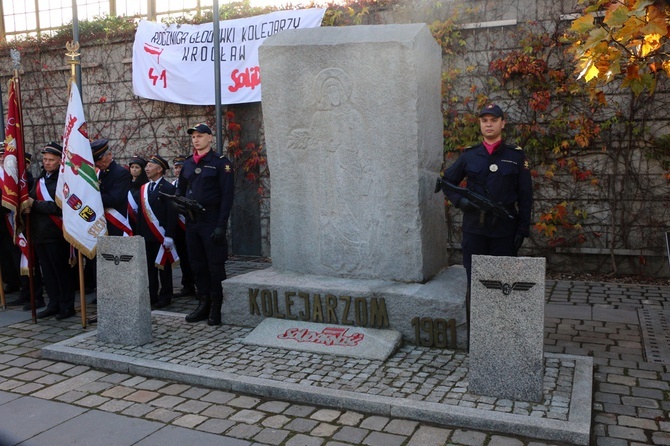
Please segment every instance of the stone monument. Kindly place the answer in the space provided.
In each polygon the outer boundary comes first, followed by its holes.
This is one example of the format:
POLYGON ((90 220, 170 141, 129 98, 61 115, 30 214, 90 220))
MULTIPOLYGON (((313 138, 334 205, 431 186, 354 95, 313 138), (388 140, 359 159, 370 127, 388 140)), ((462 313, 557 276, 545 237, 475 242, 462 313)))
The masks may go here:
POLYGON ((432 192, 442 163, 441 50, 425 24, 335 27, 283 31, 265 40, 259 53, 263 92, 262 101, 269 167, 272 173, 271 241, 272 269, 250 273, 224 281, 224 323, 256 325, 265 317, 292 318, 298 320, 399 330, 408 341, 423 339, 424 345, 451 335, 458 325, 460 345, 464 346, 464 309, 465 275, 462 267, 444 270, 446 246, 443 196, 432 192))
POLYGON ((545 288, 545 258, 481 256, 475 255, 472 259, 471 308, 469 390, 472 393, 515 400, 541 402, 543 397, 544 360, 543 351, 545 288))
POLYGON ((98 238, 97 253, 97 290, 98 336, 99 341, 127 345, 142 345, 152 340, 151 311, 148 287, 147 264, 144 238, 138 236, 130 237, 105 236, 98 238))

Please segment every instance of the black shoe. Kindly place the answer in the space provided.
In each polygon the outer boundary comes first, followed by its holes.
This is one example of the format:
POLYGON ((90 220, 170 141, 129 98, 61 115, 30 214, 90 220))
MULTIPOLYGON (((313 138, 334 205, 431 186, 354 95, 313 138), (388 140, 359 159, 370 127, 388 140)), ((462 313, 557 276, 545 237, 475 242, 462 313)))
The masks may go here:
MULTIPOLYGON (((36 300, 35 301, 35 308, 38 309, 46 306, 44 299, 38 299, 36 300)), ((29 301, 28 303, 25 303, 22 309, 24 310, 22 311, 29 311, 32 309, 29 301)))
POLYGON ((59 315, 59 310, 55 309, 46 308, 46 309, 42 311, 37 313, 36 317, 39 319, 57 315, 58 313, 59 315))
POLYGON ((70 309, 59 312, 55 317, 56 320, 61 320, 69 318, 76 315, 76 311, 73 309, 70 309))
POLYGON ((211 304, 209 316, 207 322, 208 326, 216 326, 221 325, 221 317, 222 297, 215 297, 211 299, 211 304))
POLYGON ((176 295, 175 293, 175 297, 185 297, 192 296, 196 295, 196 291, 194 287, 183 287, 176 295))
POLYGON ((16 286, 13 286, 5 285, 4 289, 4 293, 7 294, 16 292, 20 290, 20 287, 16 286))
POLYGON ((170 305, 171 303, 171 299, 159 299, 154 305, 153 303, 154 308, 159 309, 164 308, 170 305))
POLYGON ((29 305, 29 301, 26 301, 26 300, 19 297, 19 298, 14 299, 6 302, 6 306, 24 306, 27 302, 29 305))
POLYGON ((209 316, 211 307, 211 299, 208 295, 208 297, 199 299, 199 304, 197 308, 191 313, 185 317, 186 322, 196 322, 200 321, 207 320, 209 316))

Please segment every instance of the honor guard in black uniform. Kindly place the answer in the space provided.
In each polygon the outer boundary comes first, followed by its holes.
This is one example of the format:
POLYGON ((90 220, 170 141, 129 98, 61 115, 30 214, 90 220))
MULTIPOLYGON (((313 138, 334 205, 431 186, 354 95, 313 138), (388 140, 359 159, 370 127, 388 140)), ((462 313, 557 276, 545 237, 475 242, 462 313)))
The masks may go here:
POLYGON ((186 159, 178 180, 178 194, 195 201, 205 208, 204 212, 196 215, 194 220, 187 214, 186 231, 188 255, 195 275, 196 289, 199 302, 197 309, 186 317, 186 322, 194 322, 207 319, 209 325, 219 325, 221 321, 221 308, 223 295, 221 282, 226 279, 225 264, 227 252, 226 230, 234 196, 234 172, 230 161, 227 157, 218 155, 211 147, 213 136, 209 126, 202 123, 188 129, 195 152, 186 159))
MULTIPOLYGON (((181 283, 182 287, 179 293, 175 294, 175 297, 196 296, 194 276, 189 260, 186 242, 186 221, 185 216, 180 214, 178 217, 178 222, 174 239, 175 245, 180 259, 181 279, 181 283)), ((178 155, 173 160, 173 169, 176 179, 171 183, 178 188, 180 174, 184 163, 186 159, 186 155, 178 155)))
POLYGON ((155 308, 164 308, 170 304, 173 296, 172 271, 172 265, 175 260, 171 253, 177 253, 174 244, 174 235, 177 223, 177 212, 172 204, 161 192, 171 195, 175 195, 176 187, 166 180, 163 175, 169 168, 168 162, 158 155, 153 155, 147 163, 145 169, 149 182, 140 188, 139 195, 139 205, 137 223, 138 235, 144 237, 147 257, 147 265, 149 281, 149 291, 151 303, 155 308))
POLYGON ((63 148, 56 142, 49 142, 42 150, 43 170, 29 193, 28 211, 30 215, 31 233, 31 241, 34 245, 36 256, 41 266, 46 290, 49 301, 47 308, 37 314, 38 319, 53 316, 59 320, 68 318, 75 315, 75 295, 72 281, 73 277, 69 264, 70 252, 70 246, 63 236, 62 225, 62 211, 55 201, 57 184, 63 148))
POLYGON ((462 244, 463 263, 467 273, 468 283, 468 291, 466 301, 467 314, 469 323, 470 306, 469 297, 472 255, 515 256, 529 232, 532 206, 532 185, 529 166, 524 153, 520 147, 503 141, 502 133, 505 123, 503 111, 498 105, 490 104, 482 109, 479 115, 481 132, 484 140, 479 144, 467 148, 459 157, 443 174, 443 180, 457 186, 466 178, 468 189, 486 197, 495 203, 500 203, 513 215, 514 219, 505 219, 483 211, 475 204, 457 192, 444 189, 445 195, 455 206, 463 211, 462 234, 462 244))

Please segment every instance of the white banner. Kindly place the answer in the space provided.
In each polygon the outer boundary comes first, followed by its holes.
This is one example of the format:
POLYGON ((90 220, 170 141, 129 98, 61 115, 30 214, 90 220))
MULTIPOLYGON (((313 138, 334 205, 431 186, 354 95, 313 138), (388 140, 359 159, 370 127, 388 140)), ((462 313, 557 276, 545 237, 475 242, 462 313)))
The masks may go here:
POLYGON ((98 183, 98 179, 86 128, 86 123, 81 99, 77 85, 72 83, 66 117, 63 141, 63 153, 56 191, 56 202, 61 207, 63 216, 63 230, 65 239, 73 245, 89 258, 94 259, 98 236, 107 234, 107 227, 98 183))
MULTIPOLYGON (((132 78, 134 94, 144 98, 189 105, 215 105, 213 24, 191 25, 166 25, 141 20, 136 33, 133 49, 132 78)), ((319 27, 326 9, 314 8, 312 9, 280 11, 254 17, 220 22, 221 104, 232 104, 256 102, 261 101, 261 77, 258 60, 258 48, 266 38, 284 30, 319 27)))

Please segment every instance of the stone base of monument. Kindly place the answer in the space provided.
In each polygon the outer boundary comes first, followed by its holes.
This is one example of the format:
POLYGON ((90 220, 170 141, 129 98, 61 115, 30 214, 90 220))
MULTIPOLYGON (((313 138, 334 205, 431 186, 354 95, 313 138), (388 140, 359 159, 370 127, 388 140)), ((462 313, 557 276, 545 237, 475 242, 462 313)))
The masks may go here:
POLYGON ((274 271, 270 268, 230 278, 223 282, 224 299, 223 308, 223 323, 251 327, 259 325, 264 319, 271 318, 297 322, 323 323, 332 326, 396 330, 401 334, 404 341, 420 346, 456 349, 465 349, 467 345, 467 336, 465 306, 465 293, 467 281, 465 270, 459 266, 453 266, 442 271, 426 283, 402 283, 385 280, 350 279, 274 271))
POLYGON ((151 311, 148 284, 145 243, 142 237, 101 236, 98 241, 97 250, 97 290, 98 336, 100 341, 126 345, 142 345, 152 341, 151 311))
POLYGON ((280 348, 288 350, 293 350, 374 360, 385 360, 395 352, 401 343, 401 335, 398 331, 355 327, 347 327, 307 322, 302 322, 270 318, 264 320, 248 335, 242 340, 243 344, 280 348))

